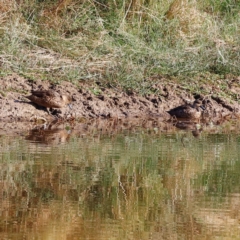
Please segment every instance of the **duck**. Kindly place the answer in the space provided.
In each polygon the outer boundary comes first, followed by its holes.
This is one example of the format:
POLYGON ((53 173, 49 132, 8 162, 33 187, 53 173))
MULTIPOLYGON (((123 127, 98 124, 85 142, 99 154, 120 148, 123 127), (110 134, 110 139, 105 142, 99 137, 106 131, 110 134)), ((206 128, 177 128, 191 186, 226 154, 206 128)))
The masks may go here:
POLYGON ((40 106, 46 107, 47 109, 50 108, 62 108, 68 105, 72 102, 72 98, 70 96, 66 95, 62 95, 57 92, 53 90, 38 90, 36 91, 31 91, 31 95, 25 97, 28 99, 32 102, 40 106))
POLYGON ((180 118, 190 120, 196 120, 201 118, 204 107, 201 100, 196 100, 192 103, 194 104, 185 104, 172 109, 168 111, 167 112, 173 117, 180 118))

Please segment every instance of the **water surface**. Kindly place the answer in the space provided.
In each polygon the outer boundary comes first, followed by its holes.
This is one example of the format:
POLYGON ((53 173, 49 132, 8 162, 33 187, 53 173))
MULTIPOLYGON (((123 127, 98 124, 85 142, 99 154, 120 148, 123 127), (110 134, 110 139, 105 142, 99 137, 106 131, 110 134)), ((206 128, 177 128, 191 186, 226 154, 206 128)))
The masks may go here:
POLYGON ((45 132, 40 131, 26 132, 17 136, 11 136, 1 135, 0 143, 0 239, 56 239, 60 240, 87 239, 194 239, 239 239, 240 233, 240 139, 238 132, 227 132, 219 130, 203 132, 196 138, 191 131, 162 132, 158 131, 123 131, 117 134, 104 134, 100 130, 87 135, 62 129, 45 132))

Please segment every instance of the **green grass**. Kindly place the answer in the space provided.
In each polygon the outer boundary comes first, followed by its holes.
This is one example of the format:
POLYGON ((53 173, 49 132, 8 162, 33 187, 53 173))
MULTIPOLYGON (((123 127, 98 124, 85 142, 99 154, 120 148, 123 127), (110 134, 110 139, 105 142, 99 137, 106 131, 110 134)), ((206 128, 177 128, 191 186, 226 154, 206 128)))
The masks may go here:
MULTIPOLYGON (((191 79, 196 82, 200 80, 204 82, 205 78, 198 77, 208 74, 223 76, 228 74, 239 75, 240 71, 239 67, 240 53, 239 45, 240 39, 240 20, 239 16, 240 4, 235 0, 170 1, 137 0, 133 1, 108 1, 104 0, 90 1, 63 0, 61 5, 59 1, 23 1, 17 5, 13 0, 8 3, 0 3, 0 34, 1 40, 0 44, 1 74, 12 72, 28 76, 32 79, 47 79, 57 83, 66 80, 76 84, 80 81, 101 82, 102 85, 122 88, 126 90, 134 89, 143 94, 149 92, 152 84, 149 80, 154 76, 166 76, 191 79)), ((190 81, 185 82, 191 86, 190 81)))

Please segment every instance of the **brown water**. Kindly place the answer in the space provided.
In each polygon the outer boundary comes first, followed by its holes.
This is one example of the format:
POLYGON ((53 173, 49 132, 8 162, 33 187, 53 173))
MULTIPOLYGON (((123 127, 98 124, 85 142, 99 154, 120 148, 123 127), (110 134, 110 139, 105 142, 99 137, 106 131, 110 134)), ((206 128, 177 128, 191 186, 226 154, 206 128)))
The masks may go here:
POLYGON ((198 138, 194 137, 191 132, 178 131, 171 133, 148 133, 141 131, 127 132, 111 135, 98 132, 86 135, 72 132, 62 129, 45 133, 41 132, 24 133, 20 136, 1 136, 0 141, 0 239, 9 240, 30 239, 39 240, 54 239, 58 240, 93 239, 155 239, 240 239, 240 138, 238 133, 226 133, 220 130, 209 133, 202 132, 198 138))

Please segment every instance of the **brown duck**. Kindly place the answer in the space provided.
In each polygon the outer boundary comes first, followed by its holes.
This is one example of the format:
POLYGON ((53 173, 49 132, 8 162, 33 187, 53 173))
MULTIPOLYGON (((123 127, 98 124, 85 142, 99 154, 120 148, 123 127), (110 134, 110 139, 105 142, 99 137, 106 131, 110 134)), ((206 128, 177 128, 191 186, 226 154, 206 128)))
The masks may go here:
POLYGON ((34 103, 40 106, 42 106, 48 108, 62 108, 71 103, 72 102, 72 98, 71 97, 66 95, 62 95, 55 91, 51 90, 39 90, 37 91, 31 91, 32 95, 26 97, 34 103))
POLYGON ((168 111, 168 113, 172 116, 176 116, 174 117, 179 118, 191 120, 195 120, 200 119, 200 118, 202 115, 203 109, 204 111, 204 107, 201 100, 196 100, 192 103, 194 104, 187 104, 179 106, 168 111))

